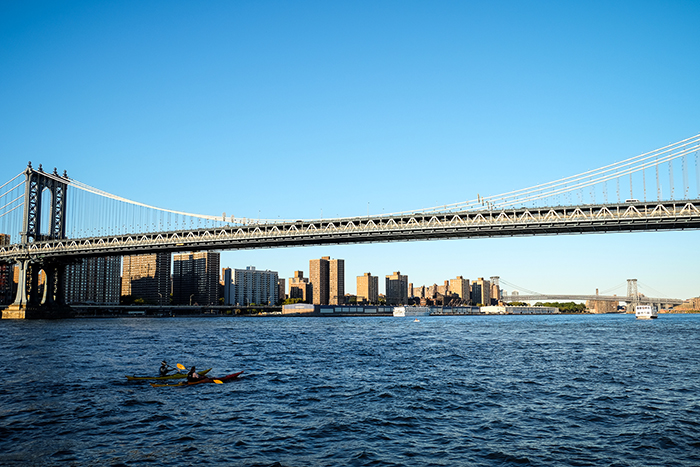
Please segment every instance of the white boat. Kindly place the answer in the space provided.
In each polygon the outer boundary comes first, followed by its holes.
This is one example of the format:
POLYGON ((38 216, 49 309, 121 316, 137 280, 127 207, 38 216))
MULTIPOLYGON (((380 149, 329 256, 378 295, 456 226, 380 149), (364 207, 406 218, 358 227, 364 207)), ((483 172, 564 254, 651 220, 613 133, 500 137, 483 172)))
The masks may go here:
POLYGON ((430 307, 414 306, 402 306, 400 307, 393 307, 393 316, 397 317, 412 316, 428 316, 430 313, 430 307))
POLYGON ((655 319, 658 317, 658 313, 656 307, 649 305, 637 305, 635 309, 635 315, 637 319, 655 319))

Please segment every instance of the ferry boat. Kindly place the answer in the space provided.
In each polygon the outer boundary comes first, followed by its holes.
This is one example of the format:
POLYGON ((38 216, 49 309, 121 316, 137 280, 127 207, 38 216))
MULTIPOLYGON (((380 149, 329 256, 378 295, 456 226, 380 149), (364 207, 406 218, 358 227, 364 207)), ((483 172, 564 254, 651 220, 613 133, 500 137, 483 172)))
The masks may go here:
POLYGON ((403 306, 399 307, 394 307, 393 312, 393 316, 397 317, 412 316, 428 316, 430 313, 430 308, 422 306, 403 306))
POLYGON ((658 313, 656 307, 649 305, 637 305, 635 309, 635 315, 637 319, 655 319, 658 317, 658 313))

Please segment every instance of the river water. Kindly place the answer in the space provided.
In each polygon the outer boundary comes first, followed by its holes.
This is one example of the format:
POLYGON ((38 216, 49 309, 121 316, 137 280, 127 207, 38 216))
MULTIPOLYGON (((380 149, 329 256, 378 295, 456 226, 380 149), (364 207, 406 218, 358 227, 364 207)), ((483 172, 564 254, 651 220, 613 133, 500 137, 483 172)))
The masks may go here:
POLYGON ((663 315, 655 321, 640 321, 629 315, 556 316, 421 317, 419 323, 410 318, 138 318, 0 322, 0 465, 43 466, 237 465, 246 466, 524 466, 699 466, 700 458, 700 315, 663 315), (212 367, 214 377, 243 370, 242 377, 224 385, 206 384, 176 388, 154 388, 145 382, 127 382, 125 374, 155 374, 162 359, 202 369, 212 367))

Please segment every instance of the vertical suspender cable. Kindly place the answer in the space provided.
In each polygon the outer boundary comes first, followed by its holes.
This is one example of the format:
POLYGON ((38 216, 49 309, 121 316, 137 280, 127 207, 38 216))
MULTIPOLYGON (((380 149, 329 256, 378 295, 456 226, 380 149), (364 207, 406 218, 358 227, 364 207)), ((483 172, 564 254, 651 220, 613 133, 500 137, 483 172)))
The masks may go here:
POLYGON ((657 158, 657 162, 655 165, 656 174, 657 194, 657 201, 661 201, 661 195, 662 197, 661 191, 661 187, 660 182, 659 175, 658 156, 657 158))
POLYGON ((79 215, 80 231, 78 235, 79 238, 86 236, 85 233, 86 227, 84 211, 85 203, 85 196, 83 196, 81 200, 80 207, 79 215))
POLYGON ((96 229, 96 236, 101 236, 101 235, 106 224, 106 215, 105 210, 106 212, 105 206, 106 208, 105 198, 101 196, 97 196, 97 201, 99 212, 97 217, 100 219, 96 229))
MULTIPOLYGON (((0 218, 0 234, 11 234, 12 231, 7 228, 8 220, 8 215, 3 212, 0 212, 1 217, 0 218)), ((3 195, 0 199, 0 204, 5 205, 5 198, 3 195)), ((9 200, 12 199, 12 190, 11 190, 7 199, 9 200)), ((9 207, 5 212, 9 211, 9 207)))
POLYGON ((681 161, 682 161, 682 165, 683 187, 683 191, 684 199, 688 199, 689 187, 688 181, 687 166, 687 159, 686 155, 683 155, 681 161))
POLYGON ((634 199, 633 192, 633 181, 632 174, 631 172, 629 176, 630 180, 630 199, 634 199))
POLYGON ((112 233, 113 229, 113 212, 112 214, 113 205, 112 200, 106 198, 107 210, 106 216, 107 220, 106 229, 104 232, 102 236, 104 237, 108 236, 112 233))
POLYGON ((604 181, 602 186, 603 190, 604 203, 607 204, 608 202, 608 193, 607 188, 608 182, 606 181, 604 181))
POLYGON ((695 155, 696 177, 696 197, 700 199, 700 165, 698 157, 698 151, 696 151, 695 155))
POLYGON ((670 193, 670 200, 674 200, 674 190, 673 169, 673 163, 672 161, 668 161, 669 173, 670 193))
MULTIPOLYGON (((2 217, 0 217, 0 233, 6 234, 10 235, 10 243, 12 243, 12 230, 8 229, 9 219, 9 209, 11 209, 11 206, 1 213, 2 217)), ((13 199, 13 190, 11 190, 7 198, 7 200, 13 199)), ((4 197, 0 198, 0 202, 2 205, 6 204, 4 197)))
POLYGON ((76 238, 77 234, 76 225, 76 221, 77 217, 76 213, 79 206, 78 202, 80 194, 80 190, 73 190, 71 198, 71 207, 70 211, 71 223, 71 238, 76 238))

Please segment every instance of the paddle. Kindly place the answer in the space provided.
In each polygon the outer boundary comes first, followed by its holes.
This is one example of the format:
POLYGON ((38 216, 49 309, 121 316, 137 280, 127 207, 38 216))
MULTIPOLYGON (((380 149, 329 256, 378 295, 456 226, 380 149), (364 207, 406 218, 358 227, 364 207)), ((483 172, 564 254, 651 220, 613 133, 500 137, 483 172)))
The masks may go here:
MULTIPOLYGON (((176 366, 181 370, 186 370, 186 367, 183 365, 179 363, 176 366)), ((212 381, 217 384, 223 384, 223 381, 217 379, 213 379, 212 381)))

